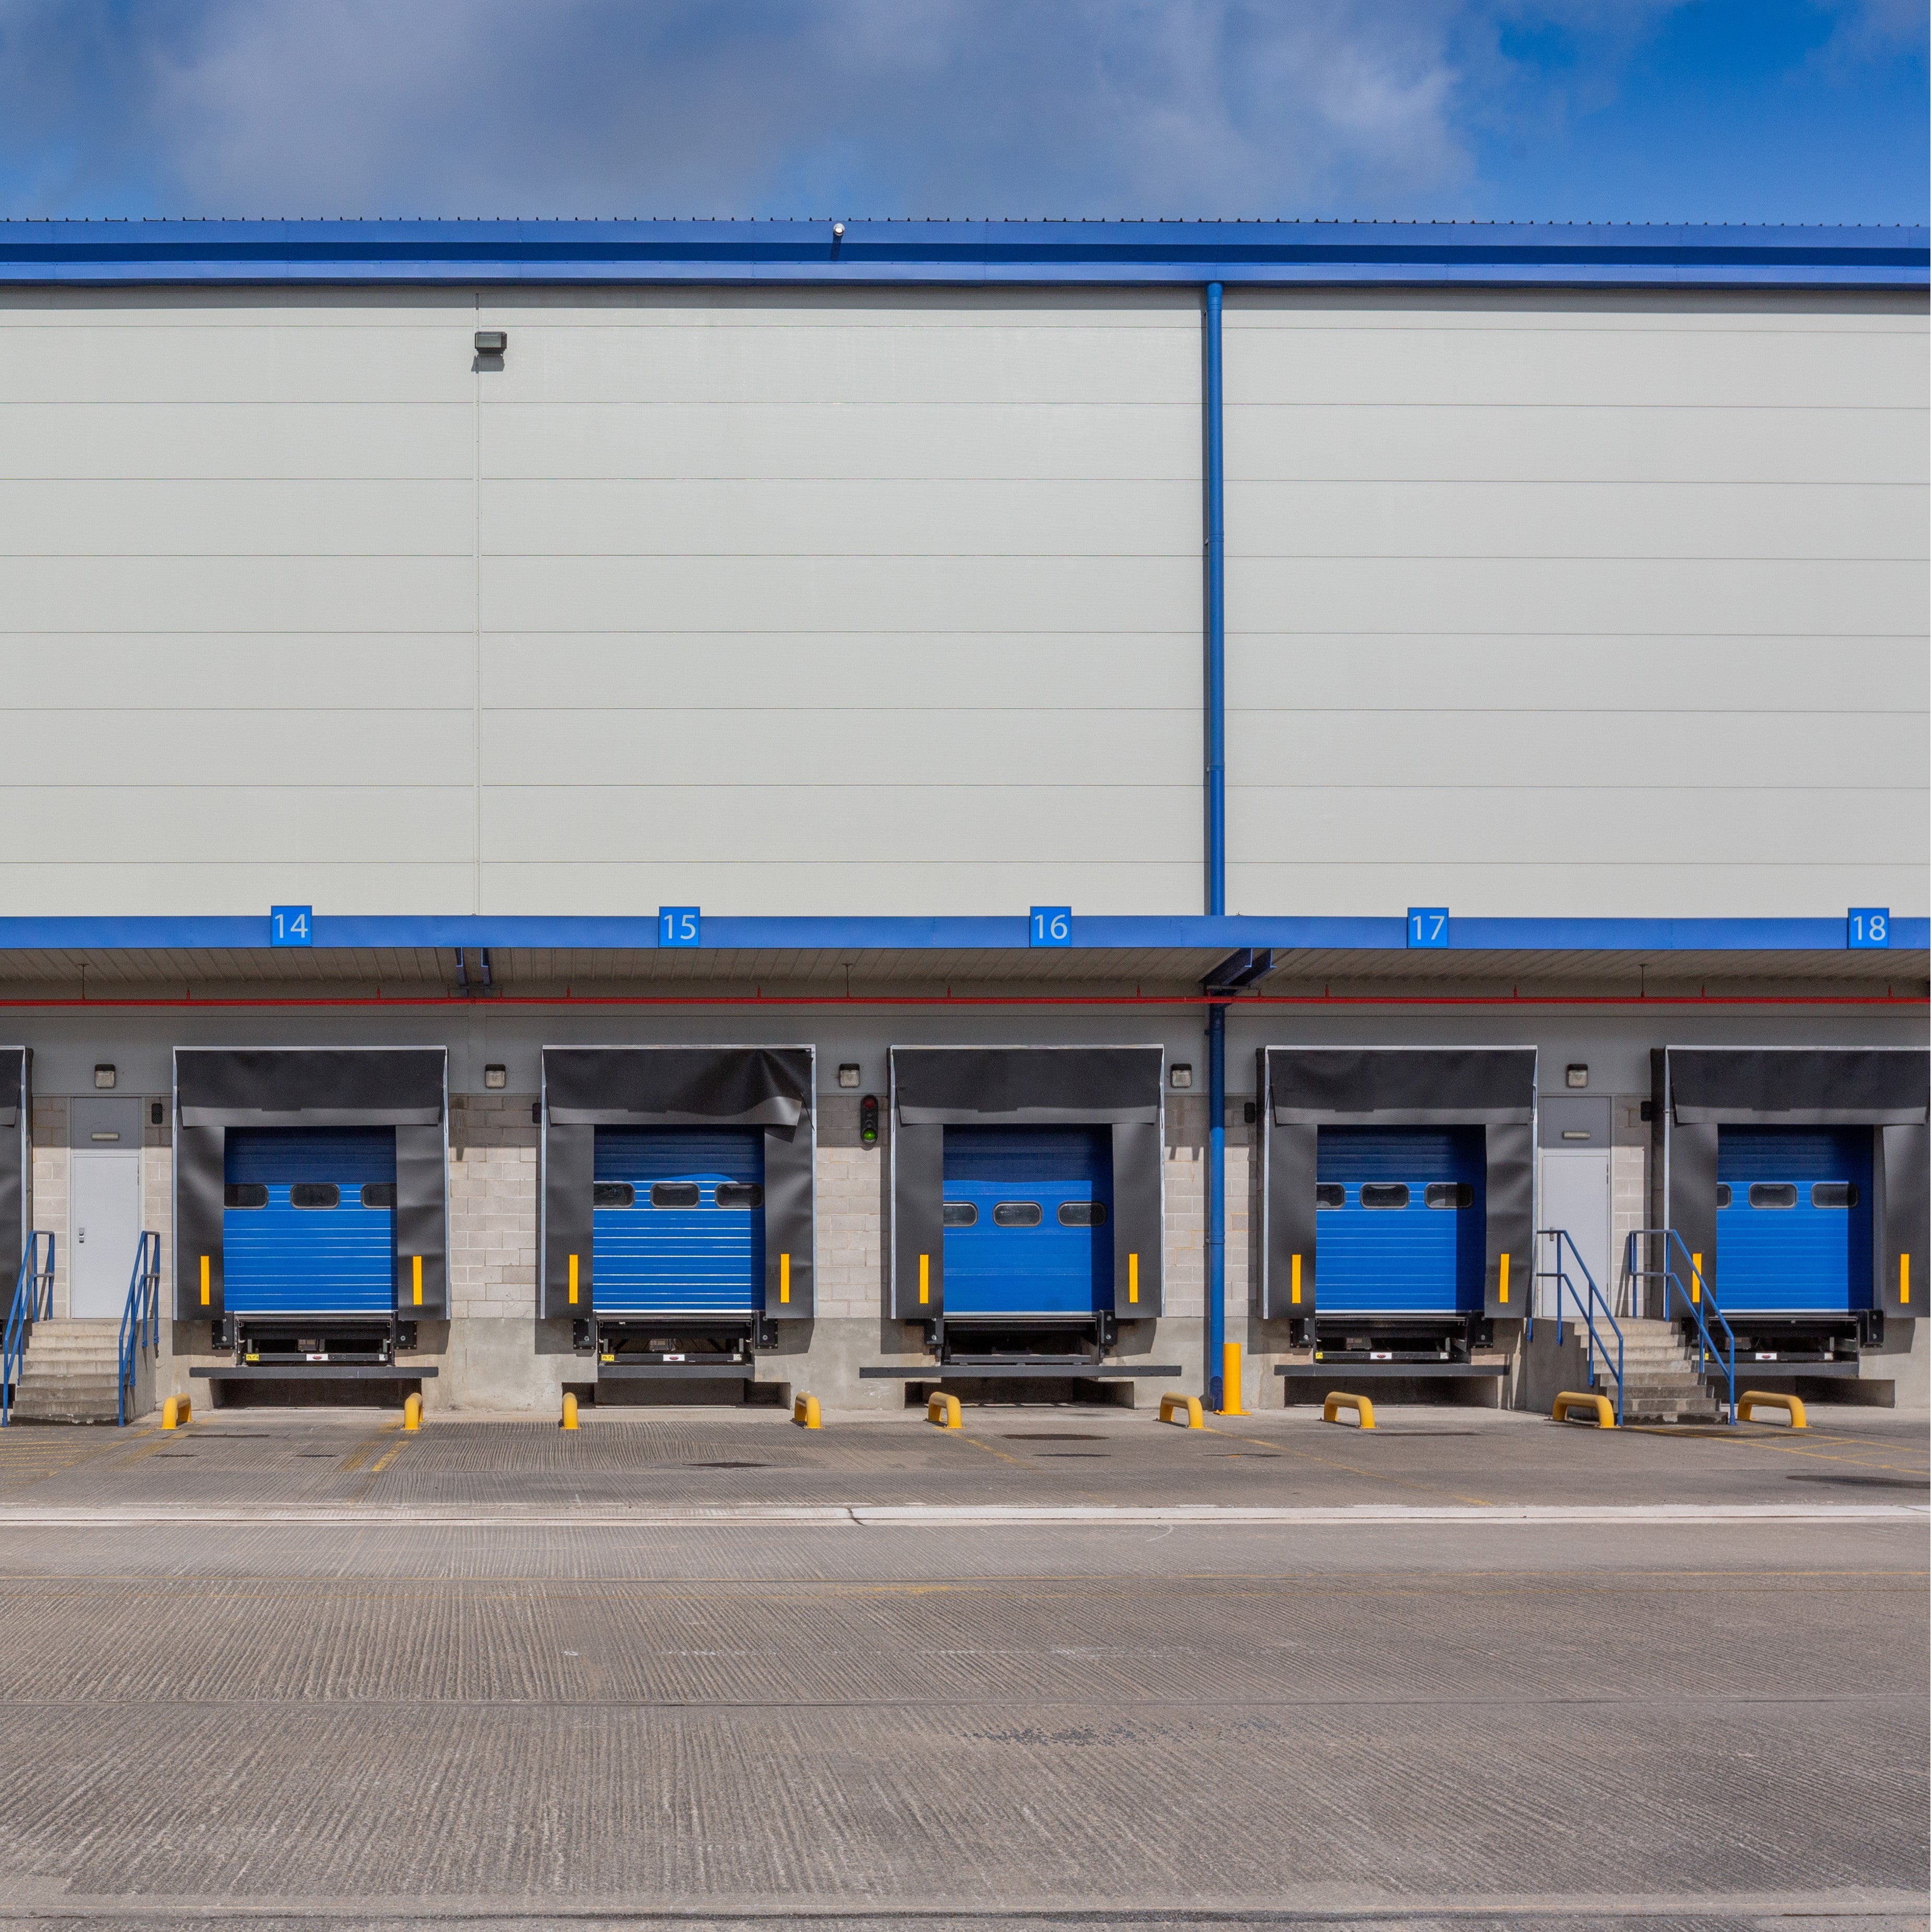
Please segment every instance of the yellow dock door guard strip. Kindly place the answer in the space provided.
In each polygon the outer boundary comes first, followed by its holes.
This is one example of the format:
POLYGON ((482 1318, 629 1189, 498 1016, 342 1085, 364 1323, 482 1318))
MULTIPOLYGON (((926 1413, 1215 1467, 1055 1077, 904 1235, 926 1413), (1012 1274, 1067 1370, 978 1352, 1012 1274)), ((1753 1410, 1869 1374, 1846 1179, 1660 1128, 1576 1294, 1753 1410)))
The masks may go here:
POLYGON ((790 1258, 788 1252, 782 1252, 779 1257, 779 1298, 781 1304, 788 1304, 790 1294, 790 1258))
POLYGON ((1509 1299, 1510 1255, 1506 1251, 1499 1256, 1498 1301, 1501 1305, 1508 1305, 1509 1299))
POLYGON ((569 1306, 577 1306, 579 1298, 579 1256, 572 1252, 568 1258, 568 1296, 569 1306))
POLYGON ((919 1300, 921 1306, 929 1305, 929 1254, 922 1253, 919 1258, 919 1300))
POLYGON ((411 1256, 412 1273, 412 1306, 421 1306, 423 1300, 423 1258, 421 1255, 411 1256))
POLYGON ((1291 1268, 1291 1304, 1299 1306, 1302 1300, 1302 1256, 1299 1252, 1292 1254, 1291 1268))
POLYGON ((200 1304, 204 1306, 211 1306, 211 1257, 206 1253, 200 1257, 200 1304))
POLYGON ((1901 1307, 1909 1306, 1910 1301, 1910 1252, 1902 1252, 1900 1256, 1899 1299, 1901 1307))
POLYGON ((1127 1258, 1128 1280, 1128 1298, 1130 1304, 1137 1304, 1138 1297, 1138 1252, 1130 1252, 1127 1258))

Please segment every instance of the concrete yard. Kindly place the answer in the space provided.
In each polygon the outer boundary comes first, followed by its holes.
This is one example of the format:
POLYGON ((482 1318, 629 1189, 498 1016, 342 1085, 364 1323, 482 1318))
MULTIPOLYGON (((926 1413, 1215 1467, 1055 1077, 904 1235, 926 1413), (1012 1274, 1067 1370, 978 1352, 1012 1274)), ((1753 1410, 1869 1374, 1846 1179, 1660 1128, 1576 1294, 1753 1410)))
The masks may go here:
POLYGON ((375 1412, 215 1410, 180 1431, 16 1428, 0 1433, 0 1924, 374 1924, 962 1926, 1381 1923, 1558 1926, 1922 1925, 1927 1879, 1927 1432, 1922 1418, 1814 1410, 1813 1428, 1596 1432, 1490 1411, 1391 1409, 1366 1436, 1280 1411, 1187 1432, 1117 1408, 970 1408, 958 1433, 898 1417, 800 1431, 772 1411, 589 1412, 574 1436, 530 1420, 440 1422, 414 1436, 375 1412))

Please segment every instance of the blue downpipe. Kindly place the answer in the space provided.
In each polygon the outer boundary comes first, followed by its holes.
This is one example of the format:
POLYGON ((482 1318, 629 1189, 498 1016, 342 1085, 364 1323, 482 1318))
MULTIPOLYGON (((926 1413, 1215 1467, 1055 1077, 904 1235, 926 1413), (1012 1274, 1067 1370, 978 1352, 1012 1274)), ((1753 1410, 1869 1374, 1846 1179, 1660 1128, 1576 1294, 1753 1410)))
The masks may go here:
MULTIPOLYGON (((1210 917, 1226 916, 1226 818, 1225 560, 1222 322, 1222 286, 1216 281, 1207 286, 1205 314, 1206 402, 1205 416, 1207 626, 1204 702, 1207 745, 1205 764, 1206 910, 1210 917)), ((1222 1406, 1222 1352, 1225 1340, 1225 1220, 1226 1010, 1216 1002, 1208 1010, 1208 1122, 1205 1198, 1208 1327, 1205 1390, 1208 1405, 1217 1411, 1222 1406)))
POLYGON ((1225 553, 1222 401, 1222 284, 1208 284, 1205 322, 1207 378, 1205 458, 1206 505, 1207 626, 1204 702, 1206 747, 1204 814, 1206 848, 1205 910, 1210 917, 1226 914, 1226 830, 1225 553))
POLYGON ((1208 1126, 1206 1186, 1208 1337, 1206 1400, 1217 1411, 1222 1406, 1222 1348, 1226 1337, 1225 1306, 1225 1219, 1226 1007, 1219 1002, 1210 1006, 1208 1017, 1208 1126))

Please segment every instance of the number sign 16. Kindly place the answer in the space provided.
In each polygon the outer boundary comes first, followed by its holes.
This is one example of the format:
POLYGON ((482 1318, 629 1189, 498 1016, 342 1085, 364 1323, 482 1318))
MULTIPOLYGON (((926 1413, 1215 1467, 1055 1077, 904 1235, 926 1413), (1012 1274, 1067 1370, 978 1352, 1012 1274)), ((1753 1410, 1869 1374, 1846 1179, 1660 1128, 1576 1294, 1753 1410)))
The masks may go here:
POLYGON ((1071 947, 1071 907, 1033 907, 1030 914, 1030 944, 1035 947, 1071 947))
POLYGON ((1449 914, 1447 908, 1411 908, 1407 914, 1407 945, 1411 948, 1448 948, 1449 914))
POLYGON ((313 919, 312 909, 308 906, 278 906, 271 908, 271 947, 296 946, 306 947, 312 945, 313 919))
POLYGON ((697 907, 661 907, 658 915, 658 943, 661 947, 696 946, 700 946, 700 909, 697 907))
POLYGON ((1852 950, 1885 948, 1889 946, 1889 914, 1888 908, 1851 908, 1847 915, 1847 947, 1852 950))

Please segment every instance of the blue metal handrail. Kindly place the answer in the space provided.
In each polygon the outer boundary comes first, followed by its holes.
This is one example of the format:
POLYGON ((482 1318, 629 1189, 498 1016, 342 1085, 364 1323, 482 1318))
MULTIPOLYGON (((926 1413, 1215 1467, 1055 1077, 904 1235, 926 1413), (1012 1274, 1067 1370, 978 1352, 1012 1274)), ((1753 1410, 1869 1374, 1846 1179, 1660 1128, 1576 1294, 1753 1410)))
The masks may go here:
POLYGON ((1676 1228, 1666 1228, 1633 1230, 1627 1238, 1625 1270, 1631 1281, 1658 1280, 1663 1283, 1663 1319, 1672 1319, 1671 1298, 1673 1290, 1679 1296, 1695 1327, 1698 1340, 1697 1371, 1700 1378, 1708 1375, 1707 1361, 1718 1364, 1725 1378, 1729 1423, 1737 1423, 1735 1334, 1704 1279, 1697 1258, 1691 1254, 1676 1228), (1638 1243, 1649 1239, 1660 1239, 1664 1244, 1661 1268, 1640 1267, 1638 1243), (1714 1318, 1725 1340, 1720 1348, 1707 1316, 1714 1318), (1684 1273, 1681 1276, 1673 1263, 1673 1256, 1681 1258, 1684 1273))
POLYGON ((34 1322, 51 1318, 56 1256, 56 1238, 51 1232, 30 1233, 22 1257, 0 1348, 0 1427, 9 1424, 14 1394, 34 1322))
MULTIPOLYGON (((1539 1230, 1539 1238, 1552 1239, 1556 1242, 1555 1268, 1538 1271, 1537 1281, 1553 1280, 1556 1284, 1556 1318, 1558 1344, 1562 1338, 1563 1299, 1566 1289, 1576 1300, 1586 1331, 1586 1369, 1594 1382, 1599 1356, 1615 1380, 1615 1414, 1619 1426, 1624 1420, 1624 1338, 1610 1307, 1566 1228, 1539 1230), (1595 1314, 1599 1309, 1616 1342, 1615 1360, 1596 1330, 1595 1314), (1565 1248, 1583 1280, 1584 1287, 1580 1292, 1563 1266, 1565 1248)), ((1528 1325, 1528 1339, 1534 1339, 1534 1298, 1532 1293, 1528 1325)))
POLYGON ((120 1327, 117 1391, 117 1424, 124 1426, 129 1419, 128 1408, 141 1359, 158 1346, 160 1242, 158 1233, 145 1230, 140 1237, 120 1327))

